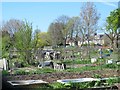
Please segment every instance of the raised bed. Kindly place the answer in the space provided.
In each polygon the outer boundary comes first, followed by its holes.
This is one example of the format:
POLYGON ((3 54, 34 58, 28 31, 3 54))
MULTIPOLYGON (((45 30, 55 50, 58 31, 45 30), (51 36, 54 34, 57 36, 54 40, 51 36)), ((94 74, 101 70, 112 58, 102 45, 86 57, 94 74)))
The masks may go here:
POLYGON ((18 86, 27 85, 40 84, 47 84, 48 82, 41 80, 14 80, 12 81, 8 81, 8 83, 9 83, 13 86, 18 86))
POLYGON ((56 81, 63 84, 72 83, 77 83, 84 82, 97 81, 101 79, 91 78, 79 78, 77 79, 68 79, 58 80, 56 81))
POLYGON ((48 87, 48 82, 41 80, 13 80, 11 81, 7 81, 6 85, 8 86, 3 87, 3 89, 1 90, 10 90, 8 89, 13 90, 33 90, 37 88, 43 88, 39 90, 44 90, 42 89, 48 87))
POLYGON ((85 90, 83 89, 87 90, 85 89, 90 90, 102 90, 111 89, 112 90, 113 89, 118 90, 119 87, 117 85, 113 84, 113 86, 111 83, 111 85, 105 82, 110 79, 116 79, 114 78, 80 78, 76 79, 66 79, 58 80, 56 81, 71 88, 75 88, 75 90, 76 90, 77 87, 77 90, 85 90))

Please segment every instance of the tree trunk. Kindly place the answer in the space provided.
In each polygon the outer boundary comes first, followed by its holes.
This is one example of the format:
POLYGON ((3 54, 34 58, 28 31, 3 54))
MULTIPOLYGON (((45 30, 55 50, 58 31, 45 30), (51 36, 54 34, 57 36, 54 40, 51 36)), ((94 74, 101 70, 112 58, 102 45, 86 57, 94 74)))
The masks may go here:
POLYGON ((87 44, 88 48, 88 57, 90 60, 90 48, 89 37, 88 39, 88 46, 87 44))
POLYGON ((66 47, 66 42, 67 38, 65 38, 64 41, 64 47, 66 47))
POLYGON ((115 41, 111 40, 111 48, 114 48, 114 42, 115 41))
POLYGON ((31 57, 31 49, 30 51, 26 51, 26 60, 29 65, 31 65, 32 62, 31 57))

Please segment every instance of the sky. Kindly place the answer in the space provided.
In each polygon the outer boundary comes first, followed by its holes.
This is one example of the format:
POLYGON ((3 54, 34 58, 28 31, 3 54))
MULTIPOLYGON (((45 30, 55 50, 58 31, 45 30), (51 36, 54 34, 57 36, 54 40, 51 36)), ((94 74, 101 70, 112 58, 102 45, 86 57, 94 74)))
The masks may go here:
MULTIPOLYGON (((34 30, 38 27, 42 32, 46 32, 47 31, 50 24, 51 23, 60 16, 62 15, 66 15, 70 17, 77 16, 81 15, 80 14, 80 11, 82 6, 84 2, 2 2, 2 21, 6 21, 5 22, 11 19, 27 20, 28 21, 33 24, 33 28, 34 30)), ((110 12, 118 8, 118 3, 116 2, 94 2, 95 6, 96 4, 96 8, 98 12, 99 14, 100 12, 100 18, 98 24, 101 27, 103 27, 104 24, 107 16, 109 16, 110 12)), ((98 30, 98 33, 104 33, 100 30, 98 30)))

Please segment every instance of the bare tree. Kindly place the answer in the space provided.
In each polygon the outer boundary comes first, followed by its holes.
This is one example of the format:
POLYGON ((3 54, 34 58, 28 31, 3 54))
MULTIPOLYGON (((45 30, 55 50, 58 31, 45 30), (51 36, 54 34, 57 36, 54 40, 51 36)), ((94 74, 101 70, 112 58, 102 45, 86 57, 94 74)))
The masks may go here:
POLYGON ((66 26, 70 18, 67 16, 63 15, 59 17, 55 20, 55 22, 63 24, 62 25, 62 29, 61 30, 63 35, 64 43, 63 42, 64 46, 66 46, 66 42, 68 34, 68 28, 67 30, 66 26))
POLYGON ((2 33, 7 32, 8 32, 8 33, 10 37, 10 44, 9 42, 10 46, 10 47, 14 47, 13 44, 14 46, 15 40, 15 36, 14 38, 15 32, 19 31, 22 26, 24 23, 25 22, 15 19, 11 19, 8 21, 3 23, 2 28, 2 33))
POLYGON ((52 42, 52 46, 53 45, 63 44, 63 36, 62 32, 63 26, 61 23, 56 23, 58 22, 54 23, 50 23, 52 24, 49 26, 48 32, 50 36, 52 42))
MULTIPOLYGON (((90 47, 89 42, 90 36, 94 34, 94 33, 97 29, 97 23, 99 19, 99 15, 96 8, 94 4, 90 2, 88 2, 82 5, 84 6, 81 8, 80 17, 80 19, 82 23, 82 27, 81 32, 83 36, 83 38, 84 40, 86 36, 87 37, 88 45, 88 49, 89 49, 89 45, 90 47)), ((88 50, 89 57, 90 59, 90 54, 89 50, 88 50)))
POLYGON ((2 31, 8 31, 11 37, 15 34, 14 33, 18 31, 22 26, 24 22, 16 19, 11 19, 8 21, 4 23, 6 24, 3 24, 2 29, 2 31))
POLYGON ((80 37, 80 25, 81 27, 80 22, 80 18, 78 17, 72 17, 69 21, 66 28, 67 28, 69 33, 69 36, 72 40, 74 37, 75 44, 78 45, 78 40, 80 37))

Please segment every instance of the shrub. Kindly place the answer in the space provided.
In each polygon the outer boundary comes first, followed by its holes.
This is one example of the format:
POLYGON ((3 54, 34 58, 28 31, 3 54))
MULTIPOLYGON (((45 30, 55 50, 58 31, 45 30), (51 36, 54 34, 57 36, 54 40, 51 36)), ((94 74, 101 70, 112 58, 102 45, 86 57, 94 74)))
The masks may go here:
POLYGON ((110 79, 106 80, 107 85, 113 85, 115 83, 120 83, 120 78, 108 78, 110 79))
POLYGON ((119 65, 115 64, 106 64, 102 66, 105 68, 113 68, 114 69, 119 67, 119 65))
POLYGON ((3 70, 2 73, 3 76, 9 75, 9 74, 8 70, 3 70))
POLYGON ((95 75, 92 77, 97 78, 101 78, 101 75, 97 74, 93 74, 95 75))
POLYGON ((63 90, 69 88, 69 87, 64 84, 63 84, 56 82, 57 83, 52 83, 51 86, 52 87, 54 88, 51 90, 63 90))
POLYGON ((14 73, 16 75, 25 75, 25 70, 15 70, 14 73))

